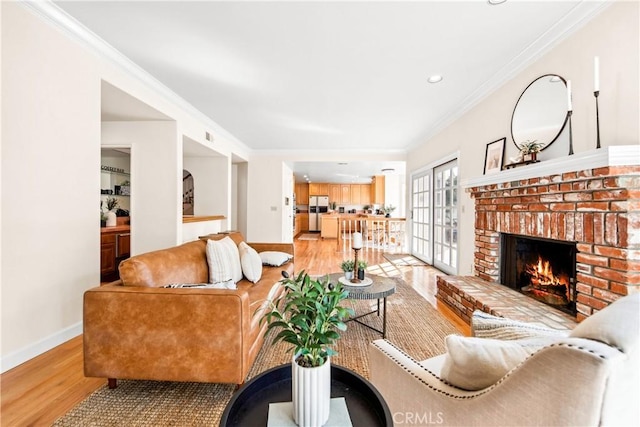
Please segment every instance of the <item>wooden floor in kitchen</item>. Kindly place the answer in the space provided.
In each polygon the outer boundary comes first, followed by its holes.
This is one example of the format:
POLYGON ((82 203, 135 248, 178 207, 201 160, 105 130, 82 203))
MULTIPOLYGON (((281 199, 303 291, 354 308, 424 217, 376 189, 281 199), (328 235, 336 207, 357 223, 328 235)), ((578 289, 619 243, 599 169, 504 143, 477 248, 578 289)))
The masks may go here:
MULTIPOLYGON (((91 393, 106 383, 106 379, 86 378, 83 373, 82 354, 82 335, 59 346, 0 375, 1 402, 0 413, 0 425, 9 427, 24 426, 48 426, 91 393)), ((443 274, 430 266, 407 266, 395 265, 384 258, 384 250, 364 247, 359 253, 359 258, 368 262, 368 272, 375 274, 400 276, 460 330, 464 334, 469 334, 469 327, 450 311, 436 301, 436 274, 443 274)), ((353 257, 353 251, 344 243, 340 244, 335 239, 319 240, 295 240, 295 262, 297 271, 303 269, 311 275, 321 275, 340 271, 340 261, 353 257)))

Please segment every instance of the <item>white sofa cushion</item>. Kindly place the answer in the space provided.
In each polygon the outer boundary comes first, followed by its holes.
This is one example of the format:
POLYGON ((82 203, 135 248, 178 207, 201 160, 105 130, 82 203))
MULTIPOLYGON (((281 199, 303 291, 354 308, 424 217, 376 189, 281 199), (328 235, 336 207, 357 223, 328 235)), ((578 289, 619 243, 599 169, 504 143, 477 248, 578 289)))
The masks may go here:
POLYGON ((440 374, 442 379, 459 388, 467 390, 479 390, 490 386, 498 381, 511 370, 539 349, 561 339, 560 337, 543 337, 518 340, 502 340, 471 337, 465 337, 457 335, 450 335, 445 338, 447 353, 440 374))
POLYGON ((246 242, 241 242, 238 246, 240 254, 240 259, 243 273, 246 278, 253 283, 255 283, 259 281, 262 275, 262 260, 257 251, 250 246, 246 242))
POLYGON ((617 300, 602 310, 594 314, 581 322, 570 334, 571 337, 591 339, 602 342, 619 349, 625 353, 631 352, 638 341, 640 334, 640 293, 636 293, 624 297, 617 300))
POLYGON ((236 283, 243 279, 243 275, 238 248, 233 240, 228 236, 220 240, 208 240, 206 250, 207 260, 209 268, 209 283, 215 283, 226 282, 230 280, 236 283))

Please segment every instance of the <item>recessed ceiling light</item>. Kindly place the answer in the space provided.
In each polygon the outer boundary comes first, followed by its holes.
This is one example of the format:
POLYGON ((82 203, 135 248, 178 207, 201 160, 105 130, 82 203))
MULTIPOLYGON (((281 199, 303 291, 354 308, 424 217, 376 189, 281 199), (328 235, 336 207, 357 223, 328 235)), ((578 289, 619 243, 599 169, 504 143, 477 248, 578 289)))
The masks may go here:
POLYGON ((389 174, 394 172, 396 170, 393 168, 383 168, 381 171, 384 175, 389 174))
POLYGON ((344 162, 339 162, 338 165, 348 165, 348 163, 344 162))
POLYGON ((441 81, 442 81, 443 77, 440 75, 433 75, 429 77, 427 81, 430 83, 437 83, 441 81))
POLYGON ((487 2, 491 5, 498 5, 506 2, 506 0, 487 0, 487 2))

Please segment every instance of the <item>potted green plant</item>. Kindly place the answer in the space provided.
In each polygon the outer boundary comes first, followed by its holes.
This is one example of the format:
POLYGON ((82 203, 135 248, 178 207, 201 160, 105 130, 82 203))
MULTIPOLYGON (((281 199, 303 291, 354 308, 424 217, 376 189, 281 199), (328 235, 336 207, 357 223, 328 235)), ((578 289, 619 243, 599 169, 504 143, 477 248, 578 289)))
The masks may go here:
POLYGON ((533 161, 537 160, 537 153, 540 152, 544 145, 535 141, 537 140, 531 141, 528 140, 518 145, 523 161, 533 160, 533 161))
POLYGON ((300 426, 312 425, 317 426, 325 424, 329 416, 331 380, 330 357, 336 353, 332 347, 340 337, 339 331, 346 331, 345 319, 354 314, 352 309, 339 306, 348 296, 348 292, 344 291, 340 283, 334 285, 330 283, 328 277, 313 279, 303 271, 291 278, 284 272, 285 277, 281 282, 285 288, 285 293, 271 303, 269 311, 263 316, 262 320, 268 322, 268 330, 275 329, 279 331, 273 340, 272 344, 282 341, 291 344, 293 352, 292 367, 292 393, 294 421, 300 426))
POLYGON ((117 198, 113 197, 107 197, 106 202, 106 206, 107 210, 106 215, 106 227, 112 227, 117 225, 116 210, 119 204, 117 198))
POLYGON ((362 260, 358 261, 357 271, 357 275, 358 279, 363 280, 364 280, 365 276, 365 272, 368 265, 366 261, 362 260))
POLYGON ((392 211, 393 212, 396 208, 392 205, 383 205, 383 207, 382 208, 385 213, 385 217, 390 217, 392 211))
POLYGON ((345 274, 345 279, 349 281, 354 277, 355 262, 351 259, 347 259, 349 260, 343 260, 340 266, 342 270, 345 274))

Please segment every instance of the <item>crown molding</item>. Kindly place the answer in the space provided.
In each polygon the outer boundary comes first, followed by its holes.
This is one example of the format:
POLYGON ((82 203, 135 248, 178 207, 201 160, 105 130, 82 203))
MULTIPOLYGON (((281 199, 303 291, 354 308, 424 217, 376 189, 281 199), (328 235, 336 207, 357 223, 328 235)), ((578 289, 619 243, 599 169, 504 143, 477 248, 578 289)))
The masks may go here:
POLYGON ((535 40, 525 49, 511 60, 488 80, 467 97, 456 107, 446 115, 435 123, 427 133, 421 136, 420 140, 414 142, 407 147, 409 151, 417 148, 435 136, 457 120, 498 89, 545 54, 615 2, 608 0, 583 0, 551 28, 535 40))
POLYGON ((51 25, 59 29, 70 38, 97 56, 113 65, 154 92, 160 95, 166 100, 176 106, 188 115, 203 123, 207 127, 212 129, 214 133, 238 145, 247 150, 252 151, 252 149, 191 104, 177 94, 142 68, 74 18, 50 0, 28 1, 20 0, 18 3, 51 25))
POLYGON ((626 166, 640 166, 640 145, 625 145, 623 146, 611 146, 545 161, 478 177, 462 180, 461 185, 464 189, 540 177, 605 167, 626 166))

